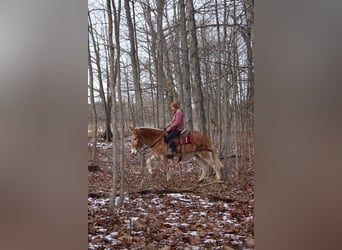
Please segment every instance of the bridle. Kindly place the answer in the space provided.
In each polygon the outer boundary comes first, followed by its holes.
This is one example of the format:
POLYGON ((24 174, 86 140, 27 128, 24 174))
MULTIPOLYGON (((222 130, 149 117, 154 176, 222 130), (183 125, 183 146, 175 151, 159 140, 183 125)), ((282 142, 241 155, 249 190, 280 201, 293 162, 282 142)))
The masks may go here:
POLYGON ((140 139, 141 139, 142 146, 141 146, 139 150, 137 148, 137 152, 140 154, 144 155, 144 154, 143 152, 148 148, 146 144, 145 143, 145 138, 143 136, 136 134, 137 138, 140 139))
MULTIPOLYGON (((141 139, 142 141, 141 140, 142 146, 140 147, 144 149, 137 151, 141 154, 143 154, 143 152, 147 149, 148 149, 147 145, 145 143, 145 138, 143 136, 136 134, 137 138, 141 139)), ((152 150, 155 147, 168 131, 165 131, 161 136, 156 139, 150 147, 152 150)))

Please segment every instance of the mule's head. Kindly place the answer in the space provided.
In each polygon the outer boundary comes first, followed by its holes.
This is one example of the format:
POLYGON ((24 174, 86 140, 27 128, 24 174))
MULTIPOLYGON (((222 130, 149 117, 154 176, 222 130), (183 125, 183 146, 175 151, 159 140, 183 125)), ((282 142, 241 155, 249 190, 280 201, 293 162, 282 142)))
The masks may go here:
POLYGON ((138 135, 137 130, 138 129, 134 128, 130 127, 131 137, 131 154, 136 155, 142 148, 144 144, 143 142, 143 138, 142 137, 138 135))

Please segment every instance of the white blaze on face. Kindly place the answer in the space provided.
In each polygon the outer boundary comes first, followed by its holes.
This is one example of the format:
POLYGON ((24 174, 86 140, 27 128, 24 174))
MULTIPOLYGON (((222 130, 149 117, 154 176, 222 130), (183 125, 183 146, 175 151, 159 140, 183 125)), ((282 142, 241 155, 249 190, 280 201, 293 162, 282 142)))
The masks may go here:
POLYGON ((139 142, 138 136, 134 134, 133 136, 132 134, 131 141, 131 153, 132 155, 136 155, 138 154, 139 142))
POLYGON ((138 151, 137 149, 138 145, 138 138, 135 134, 135 136, 132 136, 131 141, 131 154, 133 155, 137 155, 138 151))
POLYGON ((137 149, 132 147, 131 149, 131 153, 132 155, 136 155, 137 153, 137 149))

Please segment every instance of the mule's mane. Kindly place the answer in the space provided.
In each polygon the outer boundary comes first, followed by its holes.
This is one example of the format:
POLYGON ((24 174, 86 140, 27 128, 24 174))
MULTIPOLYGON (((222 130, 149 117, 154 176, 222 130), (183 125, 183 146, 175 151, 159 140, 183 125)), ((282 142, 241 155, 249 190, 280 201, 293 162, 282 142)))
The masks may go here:
POLYGON ((136 129, 142 129, 151 130, 164 131, 162 129, 150 127, 136 127, 136 129))
POLYGON ((152 137, 156 137, 161 135, 164 131, 164 130, 156 128, 146 127, 137 127, 136 130, 137 134, 143 135, 151 138, 152 137))

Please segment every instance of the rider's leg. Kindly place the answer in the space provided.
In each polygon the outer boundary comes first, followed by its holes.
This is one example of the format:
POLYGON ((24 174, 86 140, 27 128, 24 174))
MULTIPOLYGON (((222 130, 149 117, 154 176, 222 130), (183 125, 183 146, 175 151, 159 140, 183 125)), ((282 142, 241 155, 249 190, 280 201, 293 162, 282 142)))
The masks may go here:
POLYGON ((174 140, 175 137, 179 135, 180 132, 176 130, 171 130, 168 135, 167 137, 168 143, 172 153, 174 153, 172 154, 176 153, 176 146, 174 140))

